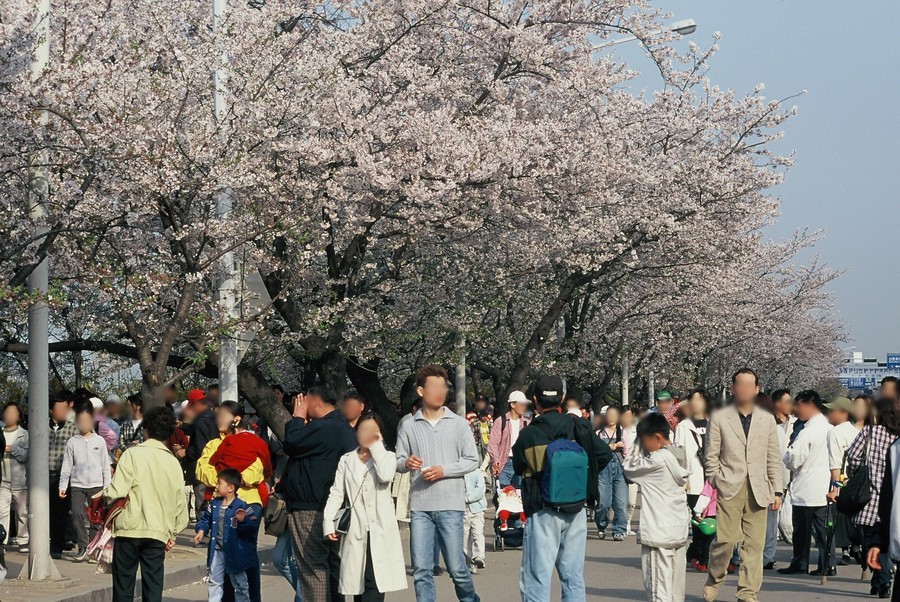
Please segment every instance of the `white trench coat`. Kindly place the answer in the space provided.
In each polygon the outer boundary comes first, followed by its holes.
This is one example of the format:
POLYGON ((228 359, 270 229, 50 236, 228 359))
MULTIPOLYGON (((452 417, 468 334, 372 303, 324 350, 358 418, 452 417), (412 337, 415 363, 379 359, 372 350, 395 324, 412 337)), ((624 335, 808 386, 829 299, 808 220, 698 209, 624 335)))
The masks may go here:
POLYGON ((372 457, 365 465, 360 461, 356 450, 342 456, 338 465, 334 484, 331 489, 325 508, 323 530, 326 536, 335 532, 334 519, 346 499, 352 504, 350 526, 347 534, 342 536, 340 550, 341 563, 339 585, 340 594, 357 595, 363 594, 366 558, 366 542, 368 534, 372 555, 372 562, 378 590, 383 593, 407 589, 407 580, 401 539, 390 488, 396 472, 396 455, 386 450, 380 441, 370 447, 372 457))

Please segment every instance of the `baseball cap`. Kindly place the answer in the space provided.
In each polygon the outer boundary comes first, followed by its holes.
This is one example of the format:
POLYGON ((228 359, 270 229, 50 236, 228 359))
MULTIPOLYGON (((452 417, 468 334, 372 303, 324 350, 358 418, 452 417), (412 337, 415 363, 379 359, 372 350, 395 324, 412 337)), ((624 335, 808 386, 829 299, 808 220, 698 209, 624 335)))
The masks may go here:
POLYGON ((530 404, 530 401, 525 395, 522 391, 516 390, 511 393, 508 399, 509 404, 515 403, 519 403, 530 404))
POLYGON ((605 415, 607 413, 609 406, 610 405, 605 405, 601 407, 600 412, 601 415, 605 415))
POLYGON ((540 398, 552 400, 555 399, 561 400, 564 390, 564 385, 561 377, 550 375, 542 375, 535 381, 534 388, 534 394, 540 398))
POLYGON ((187 392, 187 398, 188 402, 192 405, 204 399, 206 395, 204 391, 198 388, 194 388, 187 392))
POLYGON ((825 408, 829 410, 840 410, 852 413, 854 406, 853 402, 849 398, 842 396, 837 396, 832 398, 829 402, 825 404, 825 408))
POLYGON ((103 403, 98 397, 92 397, 89 399, 92 405, 95 410, 103 408, 104 404, 103 403))
POLYGON ((673 399, 671 393, 667 390, 663 389, 656 394, 655 399, 658 400, 670 401, 673 399))

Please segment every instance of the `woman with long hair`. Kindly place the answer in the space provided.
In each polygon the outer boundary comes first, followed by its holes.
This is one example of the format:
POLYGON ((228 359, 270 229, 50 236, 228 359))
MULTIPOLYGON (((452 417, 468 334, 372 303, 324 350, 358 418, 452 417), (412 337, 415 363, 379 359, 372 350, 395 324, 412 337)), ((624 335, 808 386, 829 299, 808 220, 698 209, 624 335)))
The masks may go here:
POLYGON ((632 441, 628 441, 619 422, 620 414, 619 406, 609 405, 605 417, 605 425, 596 433, 601 441, 609 446, 613 454, 613 458, 599 474, 599 503, 595 513, 595 521, 600 539, 605 539, 607 527, 609 523, 609 509, 613 510, 612 536, 614 541, 624 541, 627 533, 627 514, 628 492, 627 485, 622 467, 622 462, 631 448, 632 441))
MULTIPOLYGON (((867 549, 866 554, 870 557, 870 551, 874 546, 873 542, 879 541, 879 532, 890 528, 888 524, 881 524, 879 514, 879 504, 882 492, 882 484, 885 480, 888 450, 900 436, 900 414, 892 398, 879 399, 874 406, 877 417, 877 423, 871 418, 847 451, 847 474, 851 475, 867 463, 871 488, 871 500, 858 514, 851 516, 851 520, 862 532, 867 549)), ((891 560, 886 548, 880 548, 877 557, 877 565, 868 557, 868 564, 872 570, 871 593, 882 598, 890 597, 891 560)))
MULTIPOLYGON (((777 549, 777 539, 779 523, 779 511, 774 511, 769 507, 767 518, 767 527, 763 558, 765 570, 772 570, 775 566, 775 556, 777 549)), ((761 392, 757 398, 757 406, 775 416, 776 423, 780 426, 776 430, 778 438, 780 457, 784 456, 788 443, 788 437, 785 431, 781 426, 783 418, 772 399, 761 392)), ((785 467, 783 471, 783 491, 785 491, 790 479, 790 473, 785 467)))
MULTIPOLYGON (((691 471, 687 486, 687 496, 689 508, 694 508, 700 498, 704 485, 706 434, 709 421, 710 397, 706 390, 698 388, 691 391, 679 407, 686 417, 675 428, 674 443, 685 450, 688 464, 687 468, 691 471)), ((692 541, 687 550, 688 560, 692 567, 701 572, 705 572, 709 559, 709 552, 713 537, 702 532, 698 527, 694 526, 692 530, 692 541)))

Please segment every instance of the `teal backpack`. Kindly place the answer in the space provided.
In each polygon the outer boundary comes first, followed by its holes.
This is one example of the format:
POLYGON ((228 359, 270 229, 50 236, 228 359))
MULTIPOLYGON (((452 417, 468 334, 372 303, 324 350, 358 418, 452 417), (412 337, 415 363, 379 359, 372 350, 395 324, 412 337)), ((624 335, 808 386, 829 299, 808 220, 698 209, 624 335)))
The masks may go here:
POLYGON ((569 435, 552 440, 546 449, 540 482, 541 497, 545 505, 558 512, 576 513, 585 507, 588 495, 587 487, 588 483, 589 460, 584 448, 574 440, 574 423, 569 435))

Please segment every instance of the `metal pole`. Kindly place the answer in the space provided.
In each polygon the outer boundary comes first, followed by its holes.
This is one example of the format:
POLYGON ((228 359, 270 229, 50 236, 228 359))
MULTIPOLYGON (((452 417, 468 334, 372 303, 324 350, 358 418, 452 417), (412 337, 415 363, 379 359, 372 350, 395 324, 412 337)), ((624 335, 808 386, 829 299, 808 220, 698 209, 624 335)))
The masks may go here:
MULTIPOLYGON (((238 355, 238 343, 236 335, 230 330, 223 332, 219 340, 219 383, 222 400, 238 400, 238 382, 237 377, 238 355)), ((218 282, 217 293, 217 300, 223 315, 230 324, 236 316, 236 272, 233 253, 229 251, 224 253, 220 259, 221 275, 218 282)), ((214 113, 216 125, 223 128, 227 109, 225 99, 227 92, 227 55, 224 51, 213 77, 214 113)), ((223 188, 216 194, 216 217, 221 222, 227 221, 232 211, 232 200, 229 188, 223 188)), ((213 0, 213 11, 212 20, 214 36, 218 34, 220 26, 226 16, 228 8, 227 0, 213 0)))
POLYGON ((461 340, 458 348, 459 358, 456 368, 455 379, 455 398, 457 409, 457 414, 465 419, 467 413, 466 376, 466 350, 465 341, 461 340))
POLYGON ((622 360, 621 371, 621 402, 623 407, 629 404, 629 385, 630 373, 629 375, 630 368, 629 359, 626 355, 622 360))
POLYGON ((653 408, 656 404, 655 401, 655 375, 653 370, 650 370, 648 374, 648 405, 653 408))
MULTIPOLYGON (((28 528, 30 537, 28 561, 22 568, 19 577, 32 580, 61 579, 60 575, 50 557, 49 494, 49 466, 47 460, 49 453, 49 390, 48 307, 45 301, 49 278, 48 261, 45 257, 29 276, 28 283, 30 292, 38 296, 28 310, 28 378, 29 428, 28 488, 29 500, 28 528)), ((33 219, 38 225, 37 233, 39 237, 47 234, 45 202, 49 192, 46 149, 35 152, 31 159, 30 184, 32 194, 30 212, 33 219)), ((39 79, 49 61, 50 25, 50 0, 38 0, 35 28, 37 39, 30 68, 32 80, 39 79)), ((43 110, 39 117, 39 128, 44 129, 50 116, 43 110)))

